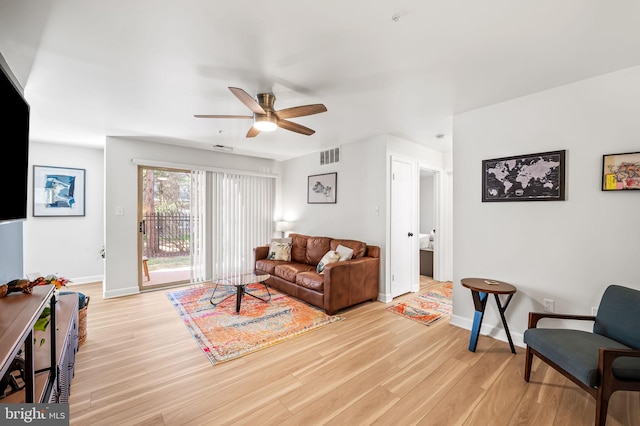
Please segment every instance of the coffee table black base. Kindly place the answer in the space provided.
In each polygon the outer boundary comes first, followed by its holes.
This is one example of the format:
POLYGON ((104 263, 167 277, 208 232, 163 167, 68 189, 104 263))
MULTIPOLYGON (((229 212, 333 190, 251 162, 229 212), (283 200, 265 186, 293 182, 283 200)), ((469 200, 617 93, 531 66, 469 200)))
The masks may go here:
MULTIPOLYGON (((262 298, 251 293, 246 290, 246 285, 236 285, 237 291, 235 295, 236 297, 236 313, 239 313, 243 296, 246 294, 264 302, 269 302, 271 299, 271 295, 268 288, 266 284, 262 283, 265 287, 268 294, 268 298, 262 298)), ((234 293, 228 296, 222 300, 218 302, 214 303, 213 300, 214 297, 219 284, 216 284, 213 292, 210 298, 210 302, 215 308, 221 303, 225 301, 234 296, 234 293)))

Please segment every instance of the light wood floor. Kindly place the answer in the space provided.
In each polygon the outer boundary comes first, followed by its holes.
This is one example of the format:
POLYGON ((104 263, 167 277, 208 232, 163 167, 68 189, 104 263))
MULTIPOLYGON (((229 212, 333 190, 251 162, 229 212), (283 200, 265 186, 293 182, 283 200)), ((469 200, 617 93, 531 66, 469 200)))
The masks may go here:
MULTIPOLYGON (((530 384, 523 380, 524 350, 520 348, 512 355, 507 344, 481 335, 475 354, 468 351, 469 331, 450 325, 446 319, 427 327, 385 310, 381 302, 365 303, 339 313, 347 319, 224 364, 212 365, 182 323, 166 296, 166 290, 113 299, 103 300, 100 283, 71 287, 91 297, 88 313, 88 338, 77 354, 70 403, 70 425, 375 425, 593 425, 596 404, 588 394, 536 359, 530 384)), ((616 392, 610 403, 608 426, 640 424, 640 393, 616 392)), ((436 282, 423 279, 421 293, 436 282)), ((395 300, 416 296, 411 293, 395 300)))

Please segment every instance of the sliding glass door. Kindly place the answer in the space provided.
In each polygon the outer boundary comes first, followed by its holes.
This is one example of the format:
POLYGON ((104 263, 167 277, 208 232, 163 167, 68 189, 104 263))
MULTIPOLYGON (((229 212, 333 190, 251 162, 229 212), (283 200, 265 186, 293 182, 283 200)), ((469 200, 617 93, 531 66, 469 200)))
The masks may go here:
POLYGON ((139 171, 140 191, 138 215, 139 219, 139 289, 147 289, 163 287, 191 282, 191 197, 191 172, 186 170, 144 167, 140 166, 139 171))
POLYGON ((274 227, 275 191, 275 177, 208 170, 183 170, 155 167, 139 166, 139 285, 140 289, 151 289, 206 281, 213 278, 253 271, 253 249, 270 241, 274 227))

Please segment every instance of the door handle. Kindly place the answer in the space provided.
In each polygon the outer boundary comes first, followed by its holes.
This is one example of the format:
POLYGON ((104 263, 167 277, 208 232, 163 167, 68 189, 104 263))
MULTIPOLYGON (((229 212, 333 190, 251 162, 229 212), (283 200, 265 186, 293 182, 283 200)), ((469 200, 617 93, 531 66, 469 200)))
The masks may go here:
POLYGON ((414 234, 411 232, 409 232, 408 235, 410 237, 412 237, 414 234))

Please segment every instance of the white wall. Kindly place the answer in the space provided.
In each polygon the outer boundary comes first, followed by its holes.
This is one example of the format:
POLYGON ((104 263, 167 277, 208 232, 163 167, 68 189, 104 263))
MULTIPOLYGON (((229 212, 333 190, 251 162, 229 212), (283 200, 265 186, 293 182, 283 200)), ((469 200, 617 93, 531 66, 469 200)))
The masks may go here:
POLYGON ((372 245, 383 246, 385 241, 384 225, 386 204, 385 147, 383 138, 375 138, 368 141, 343 145, 340 148, 340 162, 326 165, 320 165, 319 153, 310 154, 283 162, 282 198, 283 196, 282 212, 285 219, 291 222, 291 231, 303 234, 360 240, 372 245), (308 176, 337 172, 337 204, 307 204, 307 188, 308 176))
POLYGON ((61 275, 74 281, 69 285, 98 281, 102 280, 104 265, 98 253, 103 244, 104 159, 102 150, 36 142, 30 143, 29 210, 29 218, 24 222, 23 233, 24 273, 39 272, 44 275, 53 274, 61 275), (33 217, 33 165, 76 168, 85 169, 85 217, 33 217))
POLYGON ((159 144, 123 138, 108 137, 106 141, 105 156, 105 224, 104 228, 107 253, 105 264, 105 277, 103 289, 104 297, 112 297, 138 293, 138 221, 137 217, 138 195, 138 166, 132 163, 133 158, 163 163, 168 167, 172 164, 183 164, 273 174, 279 174, 279 163, 272 160, 159 144), (125 213, 120 216, 116 215, 116 207, 122 207, 125 213))
POLYGON ((0 222, 0 285, 7 283, 15 279, 19 279, 24 277, 23 266, 23 221, 14 221, 12 222, 0 222))
MULTIPOLYGON (((602 154, 640 151, 640 67, 635 67, 454 116, 453 166, 456 175, 453 188, 454 222, 454 286, 453 323, 470 329, 474 310, 469 290, 462 287, 459 280, 466 277, 492 278, 514 284, 518 290, 506 312, 514 343, 522 345, 522 334, 526 328, 528 311, 541 310, 543 298, 555 300, 555 311, 591 315, 591 307, 597 306, 606 285, 618 284, 640 289, 640 269, 638 258, 640 192, 606 193, 601 191, 602 154), (481 203, 481 163, 484 159, 566 149, 566 201, 481 203)), ((495 305, 495 300, 489 300, 482 330, 506 341, 495 305)))

